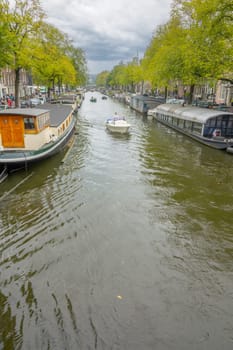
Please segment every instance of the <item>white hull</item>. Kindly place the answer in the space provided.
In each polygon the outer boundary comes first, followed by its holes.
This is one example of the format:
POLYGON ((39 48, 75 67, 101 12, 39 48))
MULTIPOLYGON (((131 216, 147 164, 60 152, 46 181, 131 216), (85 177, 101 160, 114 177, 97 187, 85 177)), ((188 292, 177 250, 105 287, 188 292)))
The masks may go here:
POLYGON ((107 126, 106 124, 106 128, 110 131, 112 132, 123 133, 128 133, 129 131, 129 127, 131 126, 116 126, 108 124, 107 126))
POLYGON ((130 128, 130 124, 125 121, 126 120, 121 119, 117 120, 113 119, 111 119, 106 122, 106 127, 109 131, 119 133, 125 134, 123 133, 128 133, 130 128))

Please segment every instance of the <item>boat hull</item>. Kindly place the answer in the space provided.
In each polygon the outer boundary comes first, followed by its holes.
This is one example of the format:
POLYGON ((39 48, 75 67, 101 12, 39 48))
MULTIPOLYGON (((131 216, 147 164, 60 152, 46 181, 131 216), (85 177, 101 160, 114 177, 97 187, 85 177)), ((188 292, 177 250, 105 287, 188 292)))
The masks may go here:
POLYGON ((30 164, 42 161, 45 159, 49 158, 63 150, 68 145, 69 141, 73 138, 75 130, 75 120, 73 119, 69 127, 63 135, 56 140, 51 142, 37 150, 33 151, 15 150, 4 150, 0 151, 0 168, 4 169, 5 167, 9 171, 25 168, 27 169, 30 164))
POLYGON ((110 132, 120 133, 125 134, 123 133, 128 133, 129 131, 130 126, 120 126, 109 124, 107 122, 106 127, 110 132))
POLYGON ((155 121, 156 120, 162 124, 163 124, 195 140, 205 145, 215 149, 222 150, 226 150, 228 146, 228 143, 221 139, 223 138, 219 137, 217 137, 214 139, 209 139, 205 137, 198 136, 190 133, 171 125, 170 124, 160 120, 155 117, 155 121))
POLYGON ((122 117, 115 116, 115 117, 107 119, 106 123, 106 127, 110 132, 117 133, 122 133, 120 134, 128 133, 131 125, 122 117))
MULTIPOLYGON (((190 128, 179 127, 179 123, 176 119, 181 120, 181 126, 184 125, 183 121, 186 120, 180 111, 180 113, 176 113, 176 109, 172 115, 166 111, 170 108, 165 105, 161 105, 161 106, 149 111, 148 115, 160 123, 165 125, 172 129, 173 129, 205 145, 215 149, 222 150, 227 150, 227 148, 231 148, 233 145, 233 138, 227 138, 223 136, 218 136, 211 134, 211 137, 203 136, 203 133, 197 133, 193 132, 190 128)), ((195 122, 198 121, 198 115, 200 112, 193 107, 192 107, 191 113, 197 115, 195 122)), ((199 121, 199 125, 201 125, 202 129, 205 128, 205 123, 199 121)), ((187 119, 188 123, 194 123, 194 118, 193 120, 187 119)), ((184 110, 185 111, 184 107, 180 107, 184 110)))

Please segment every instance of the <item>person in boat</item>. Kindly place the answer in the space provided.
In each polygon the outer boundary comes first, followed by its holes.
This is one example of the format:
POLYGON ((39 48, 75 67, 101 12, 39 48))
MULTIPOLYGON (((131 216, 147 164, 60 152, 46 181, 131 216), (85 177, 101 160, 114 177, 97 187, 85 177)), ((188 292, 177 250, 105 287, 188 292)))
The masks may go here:
POLYGON ((220 129, 216 129, 214 130, 212 136, 213 134, 213 137, 221 136, 221 130, 220 129))
POLYGON ((116 120, 120 120, 118 119, 122 120, 125 120, 125 117, 123 117, 119 116, 117 112, 115 112, 114 119, 116 120))

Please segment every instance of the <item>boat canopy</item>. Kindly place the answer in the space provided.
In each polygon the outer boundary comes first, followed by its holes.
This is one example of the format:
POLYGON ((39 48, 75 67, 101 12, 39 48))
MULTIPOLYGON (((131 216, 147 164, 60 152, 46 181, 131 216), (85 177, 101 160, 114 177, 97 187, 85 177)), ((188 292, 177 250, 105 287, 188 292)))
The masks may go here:
POLYGON ((200 108, 192 106, 181 106, 177 104, 161 104, 154 109, 155 112, 163 112, 167 115, 168 115, 179 118, 179 119, 188 120, 192 122, 198 122, 204 124, 210 119, 220 117, 229 116, 233 116, 233 113, 221 111, 213 109, 204 108, 200 108))

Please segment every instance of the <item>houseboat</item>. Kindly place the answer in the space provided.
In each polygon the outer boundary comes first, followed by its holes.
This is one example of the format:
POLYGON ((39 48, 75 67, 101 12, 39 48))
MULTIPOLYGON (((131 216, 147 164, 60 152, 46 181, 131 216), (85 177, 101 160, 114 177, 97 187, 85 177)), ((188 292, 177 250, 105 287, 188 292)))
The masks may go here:
POLYGON ((190 106, 182 106, 178 104, 162 104, 153 109, 149 110, 148 114, 158 121, 208 146, 219 149, 231 151, 233 144, 233 113, 230 113, 218 110, 201 108, 190 106))
POLYGON ((30 163, 41 161, 46 158, 51 157, 65 147, 74 134, 75 126, 75 120, 73 114, 73 109, 71 105, 55 104, 45 104, 40 106, 40 108, 12 109, 0 110, 0 173, 4 174, 14 169, 27 168, 30 163))
POLYGON ((165 99, 163 97, 159 97, 149 96, 145 94, 143 95, 132 95, 130 98, 130 107, 138 112, 143 114, 146 115, 148 114, 148 110, 154 108, 160 104, 165 103, 165 99))

